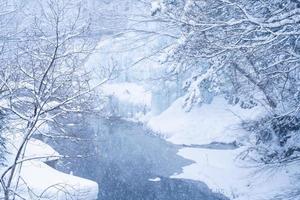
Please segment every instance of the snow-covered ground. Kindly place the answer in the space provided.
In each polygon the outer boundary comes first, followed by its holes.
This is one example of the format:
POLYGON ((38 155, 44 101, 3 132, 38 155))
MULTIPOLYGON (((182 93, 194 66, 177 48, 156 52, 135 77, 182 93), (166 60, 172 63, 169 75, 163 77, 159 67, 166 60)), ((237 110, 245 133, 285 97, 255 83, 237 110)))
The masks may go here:
MULTIPOLYGON (((62 157, 53 148, 39 140, 31 139, 27 146, 24 160, 29 159, 22 164, 17 192, 19 194, 26 199, 48 199, 59 200, 74 199, 97 199, 98 191, 98 184, 92 181, 61 172, 56 170, 44 163, 47 161, 54 161, 62 157)), ((8 165, 12 162, 13 158, 16 153, 16 147, 18 147, 22 139, 19 134, 10 137, 7 147, 10 152, 7 156, 8 165)), ((2 174, 6 167, 0 167, 0 173, 2 174)))
MULTIPOLYGON (((292 165, 280 168, 275 171, 271 169, 259 169, 248 163, 237 158, 237 156, 247 148, 247 145, 234 149, 181 148, 178 154, 183 157, 195 161, 195 163, 183 168, 182 174, 174 174, 171 178, 185 178, 205 182, 209 187, 215 191, 220 192, 232 199, 239 200, 261 200, 274 199, 275 196, 285 191, 294 185, 293 178, 296 172, 300 171, 296 165, 292 165)), ((186 112, 182 107, 182 97, 175 102, 165 111, 159 115, 151 118, 148 122, 149 127, 163 135, 169 141, 176 144, 197 145, 209 144, 215 142, 219 142, 228 143, 236 141, 241 141, 246 137, 245 132, 237 125, 244 119, 253 119, 264 114, 264 109, 257 107, 253 109, 242 109, 238 106, 229 105, 223 97, 216 97, 211 104, 206 104, 193 108, 190 112, 186 112)))
POLYGON ((63 173, 56 170, 50 167, 43 162, 35 161, 31 161, 24 164, 21 174, 24 184, 20 186, 23 190, 24 195, 32 197, 29 199, 49 199, 58 200, 77 199, 84 200, 88 199, 93 200, 97 199, 98 190, 98 186, 95 182, 75 176, 68 174, 63 173), (33 195, 33 193, 42 197, 38 198, 33 195), (30 187, 30 190, 26 189, 30 187))
POLYGON ((221 97, 216 97, 211 104, 203 104, 202 106, 194 107, 190 112, 186 112, 182 107, 183 103, 183 98, 180 98, 176 101, 165 111, 159 115, 152 118, 148 123, 148 124, 153 130, 162 134, 167 137, 167 140, 176 144, 208 144, 212 142, 224 142, 229 143, 238 139, 241 135, 241 129, 237 124, 243 119, 254 119, 259 115, 263 113, 263 110, 259 108, 249 109, 242 109, 238 106, 234 106, 227 104, 225 99, 221 97))
POLYGON ((111 83, 102 85, 99 89, 104 97, 106 97, 106 104, 101 103, 101 104, 107 112, 107 116, 115 116, 136 121, 143 117, 150 109, 151 105, 151 92, 147 91, 143 86, 135 83, 123 82, 117 83, 111 83))
POLYGON ((201 181, 207 184, 213 190, 224 194, 231 199, 238 200, 271 200, 277 195, 289 192, 291 186, 294 185, 294 175, 298 172, 299 174, 299 169, 298 165, 289 166, 276 169, 261 169, 252 167, 248 167, 247 163, 237 160, 237 156, 245 149, 241 148, 234 150, 217 150, 211 149, 189 148, 182 148, 178 154, 183 157, 195 161, 194 164, 184 167, 182 174, 174 175, 171 177, 176 178, 184 178, 201 181))
POLYGON ((150 107, 151 105, 151 94, 150 92, 145 90, 145 88, 140 85, 135 84, 135 83, 122 82, 120 83, 116 83, 106 84, 101 87, 101 91, 107 96, 113 96, 117 98, 120 102, 122 102, 133 105, 150 107))

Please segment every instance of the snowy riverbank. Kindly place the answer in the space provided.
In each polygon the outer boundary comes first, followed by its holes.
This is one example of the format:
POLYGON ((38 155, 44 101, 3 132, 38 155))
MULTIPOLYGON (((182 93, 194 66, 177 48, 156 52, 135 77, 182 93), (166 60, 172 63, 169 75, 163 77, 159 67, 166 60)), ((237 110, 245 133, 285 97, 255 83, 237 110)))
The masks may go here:
MULTIPOLYGON (((249 163, 236 159, 238 155, 248 147, 244 145, 235 149, 193 148, 182 148, 178 153, 178 155, 196 162, 183 168, 183 173, 179 174, 174 174, 171 178, 183 178, 201 181, 205 183, 214 191, 223 193, 231 199, 240 200, 253 200, 272 199, 283 192, 287 192, 294 183, 293 178, 299 170, 296 166, 288 166, 276 169, 276 173, 270 169, 259 169, 255 167, 249 167, 249 163)), ((185 112, 182 106, 182 98, 176 101, 165 111, 159 115, 151 118, 148 122, 148 126, 155 131, 160 133, 170 142, 189 146, 197 146, 209 144, 217 142, 222 143, 229 143, 242 141, 247 138, 246 134, 238 125, 242 120, 249 119, 253 119, 265 112, 261 108, 247 109, 242 109, 237 106, 228 105, 222 97, 218 97, 210 104, 206 104, 194 108, 189 112, 185 112)))
POLYGON ((146 90, 143 86, 136 83, 124 82, 118 83, 111 83, 102 85, 99 89, 99 91, 105 98, 105 103, 101 103, 98 107, 102 107, 102 111, 106 111, 107 116, 119 117, 136 121, 143 117, 146 113, 150 111, 151 107, 151 103, 152 95, 150 91, 146 90))
MULTIPOLYGON (((48 145, 39 140, 31 139, 27 146, 24 158, 29 161, 23 161, 18 187, 16 193, 26 199, 44 199, 63 200, 76 198, 82 200, 88 199, 93 200, 97 199, 98 191, 98 184, 95 182, 58 171, 44 163, 46 162, 53 161, 60 159, 61 155, 48 145)), ((10 166, 16 153, 16 149, 21 141, 21 137, 13 136, 15 137, 10 137, 7 147, 10 154, 7 154, 7 166, 10 166)), ((0 173, 2 174, 7 167, 0 167, 0 173)), ((16 184, 16 180, 14 180, 13 184, 16 184)))

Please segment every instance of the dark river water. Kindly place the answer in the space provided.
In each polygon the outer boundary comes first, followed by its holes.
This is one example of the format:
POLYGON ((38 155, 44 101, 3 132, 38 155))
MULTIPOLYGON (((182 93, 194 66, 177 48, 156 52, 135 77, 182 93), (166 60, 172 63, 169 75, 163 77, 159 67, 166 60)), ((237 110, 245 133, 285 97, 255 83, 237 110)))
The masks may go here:
POLYGON ((118 119, 105 119, 98 117, 90 117, 68 127, 68 132, 75 137, 80 136, 84 140, 76 140, 73 142, 61 139, 54 142, 49 142, 58 151, 62 154, 71 156, 80 155, 84 155, 84 158, 79 158, 65 159, 57 163, 55 167, 60 170, 69 173, 86 178, 96 181, 99 185, 99 199, 102 200, 228 200, 224 196, 214 193, 203 183, 189 180, 167 178, 174 174, 182 172, 182 167, 193 163, 192 161, 184 159, 176 154, 179 147, 167 142, 146 129, 143 125, 118 119), (161 181, 151 181, 148 179, 153 179, 159 177, 161 181))

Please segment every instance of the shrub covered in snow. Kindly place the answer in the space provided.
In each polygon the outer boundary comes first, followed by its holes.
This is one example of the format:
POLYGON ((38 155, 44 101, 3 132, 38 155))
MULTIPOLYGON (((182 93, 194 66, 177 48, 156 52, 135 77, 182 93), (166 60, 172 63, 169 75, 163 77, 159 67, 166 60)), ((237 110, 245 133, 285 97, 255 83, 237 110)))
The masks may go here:
MULTIPOLYGON (((254 137, 254 143, 252 147, 247 151, 254 153, 256 158, 254 159, 258 162, 264 164, 285 164, 290 162, 299 161, 300 157, 300 120, 299 116, 293 115, 283 115, 285 116, 272 115, 253 121, 244 122, 243 127, 252 133, 254 137)), ((251 157, 255 157, 251 153, 249 154, 251 157)))

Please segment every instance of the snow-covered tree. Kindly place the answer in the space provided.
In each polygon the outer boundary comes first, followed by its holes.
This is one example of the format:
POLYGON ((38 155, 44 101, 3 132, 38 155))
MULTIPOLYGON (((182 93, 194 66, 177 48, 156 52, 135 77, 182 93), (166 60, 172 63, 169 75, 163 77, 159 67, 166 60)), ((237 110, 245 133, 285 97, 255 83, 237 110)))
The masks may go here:
MULTIPOLYGON (((1 29, 0 36, 0 60, 1 64, 0 69, 0 78, 1 76, 0 85, 0 96, 3 97, 7 91, 7 86, 6 88, 4 79, 7 80, 11 77, 5 75, 8 67, 7 65, 12 57, 13 51, 12 44, 15 44, 14 35, 16 34, 17 30, 16 14, 21 6, 21 2, 17 1, 13 1, 3 0, 0 4, 0 31, 1 29)), ((4 135, 7 115, 6 117, 6 111, 1 108, 5 102, 0 97, 0 165, 2 165, 5 160, 6 151, 5 144, 5 140, 6 142, 4 135)))
POLYGON ((263 100, 265 105, 273 109, 277 108, 282 111, 291 111, 296 112, 299 108, 299 48, 300 44, 299 37, 299 2, 287 0, 264 1, 222 0, 213 1, 191 0, 161 0, 154 5, 160 5, 161 12, 157 14, 157 18, 163 18, 166 22, 177 25, 181 30, 181 37, 168 58, 176 63, 176 71, 191 73, 186 85, 187 93, 186 104, 190 105, 201 102, 203 88, 214 93, 225 93, 229 96, 244 100, 263 100))
MULTIPOLYGON (((22 166, 22 162, 28 141, 37 133, 42 133, 43 129, 46 125, 59 123, 58 118, 73 112, 77 113, 83 110, 87 111, 89 107, 89 103, 91 92, 94 89, 90 87, 88 72, 84 70, 84 62, 90 53, 93 51, 95 43, 88 36, 90 28, 89 18, 82 14, 82 1, 58 0, 36 1, 24 2, 23 10, 16 15, 18 23, 14 30, 18 30, 12 37, 13 42, 10 43, 9 49, 11 50, 6 57, 2 57, 4 61, 0 72, 1 90, 0 96, 1 102, 1 107, 11 116, 10 121, 20 124, 20 132, 22 140, 18 147, 13 163, 9 165, 1 176, 1 183, 5 193, 5 199, 7 200, 15 198, 19 180, 20 182, 19 172, 22 166)), ((97 84, 99 85, 106 81, 108 78, 97 84)))
POLYGON ((172 72, 187 78, 184 88, 186 92, 185 97, 185 106, 189 109, 194 105, 203 102, 207 96, 220 95, 225 95, 231 103, 238 104, 245 108, 253 107, 259 104, 267 108, 270 112, 267 117, 246 125, 247 129, 254 133, 256 142, 251 150, 255 149, 256 158, 264 163, 283 163, 299 160, 299 140, 300 80, 300 2, 292 0, 259 1, 251 0, 159 0, 154 2, 153 14, 156 20, 179 27, 181 37, 169 52, 167 60, 173 67, 172 72))

